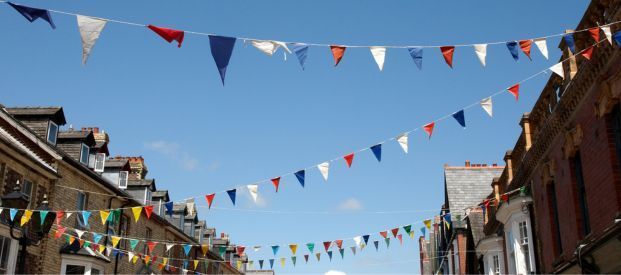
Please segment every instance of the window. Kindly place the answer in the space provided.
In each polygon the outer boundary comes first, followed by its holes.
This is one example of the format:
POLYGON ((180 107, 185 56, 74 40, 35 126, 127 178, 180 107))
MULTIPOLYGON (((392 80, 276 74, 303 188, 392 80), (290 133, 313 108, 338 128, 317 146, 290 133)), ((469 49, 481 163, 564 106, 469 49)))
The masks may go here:
POLYGON ((562 254, 563 249, 560 231, 560 227, 558 209, 557 200, 554 181, 550 181, 547 186, 548 198, 549 207, 552 213, 552 220, 553 224, 552 227, 555 243, 556 252, 555 255, 562 254))
POLYGON ((103 274, 103 267, 97 265, 81 256, 73 257, 75 256, 63 256, 61 267, 61 274, 85 274, 96 275, 103 274))
POLYGON ((575 156, 571 159, 575 179, 576 183, 577 192, 581 221, 583 237, 584 236, 590 233, 590 224, 588 212, 587 201, 585 186, 583 175, 581 157, 580 151, 576 151, 575 156))
MULTIPOLYGON (((79 191, 77 198, 77 209, 78 211, 82 211, 86 210, 88 202, 88 198, 86 193, 80 192, 79 191)), ((89 221, 85 221, 82 214, 80 213, 76 213, 77 218, 77 222, 76 227, 80 229, 88 229, 87 222, 89 221)))
POLYGON ((12 242, 13 242, 11 238, 7 236, 0 235, 0 274, 9 274, 13 273, 14 266, 16 261, 16 255, 17 242, 13 246, 12 242))
POLYGON ((128 184, 128 171, 120 171, 119 174, 119 180, 118 184, 119 188, 124 189, 126 189, 128 184))
MULTIPOLYGON (((129 218, 125 215, 121 215, 120 220, 120 229, 118 233, 118 235, 122 237, 126 237, 128 235, 129 229, 129 218)), ((124 239, 119 243, 119 245, 121 249, 125 249, 126 247, 126 243, 124 239)))
POLYGON ((493 255, 492 259, 493 269, 494 274, 500 274, 500 268, 499 259, 499 255, 493 255))
POLYGON ((56 146, 58 130, 58 125, 55 123, 51 121, 49 121, 48 128, 47 137, 47 141, 52 144, 56 146))
POLYGON ((104 172, 106 155, 103 153, 97 153, 95 156, 94 171, 97 172, 104 172))
POLYGON ((528 228, 526 221, 523 221, 518 224, 520 240, 519 239, 520 248, 525 260, 526 269, 527 273, 531 273, 530 251, 529 245, 528 228))
POLYGON ((81 149, 80 162, 86 165, 88 165, 89 156, 89 152, 90 150, 88 146, 86 144, 82 143, 81 145, 81 149))
POLYGON ((21 188, 21 192, 27 197, 29 201, 31 200, 33 187, 33 183, 27 180, 24 180, 21 188))
MULTIPOLYGON (((152 237, 152 230, 150 228, 146 227, 145 238, 145 239, 150 240, 152 237)), ((148 247, 145 242, 143 254, 145 255, 149 255, 150 254, 148 248, 148 247)))

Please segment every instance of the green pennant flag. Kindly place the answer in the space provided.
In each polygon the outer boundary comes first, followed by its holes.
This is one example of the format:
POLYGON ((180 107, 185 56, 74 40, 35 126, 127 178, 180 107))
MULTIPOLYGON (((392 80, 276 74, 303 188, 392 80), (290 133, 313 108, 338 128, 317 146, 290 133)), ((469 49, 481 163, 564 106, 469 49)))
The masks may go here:
POLYGON ((413 225, 407 225, 403 227, 406 233, 409 234, 410 234, 412 226, 413 225))
POLYGON ((339 249, 339 253, 340 253, 343 260, 344 257, 344 251, 346 250, 342 249, 339 249))
POLYGON ((385 238, 385 240, 387 248, 389 248, 390 242, 390 238, 385 238))
POLYGON ((296 265, 297 256, 296 258, 296 256, 292 256, 291 259, 294 266, 296 265))
POLYGON ((91 243, 89 241, 85 241, 83 247, 90 247, 91 243))
POLYGON ((136 247, 139 242, 140 241, 135 239, 131 239, 129 240, 130 244, 131 250, 135 250, 136 247))
POLYGON ((525 196, 526 194, 526 186, 522 186, 521 188, 520 186, 520 194, 521 196, 525 196))
POLYGON ((40 212, 39 210, 40 218, 40 223, 42 226, 45 221, 46 216, 50 212, 46 210, 41 210, 40 212))
POLYGON ((315 244, 313 243, 308 243, 306 244, 308 249, 310 252, 311 253, 313 253, 314 248, 315 244))
POLYGON ((221 257, 224 257, 224 255, 226 251, 226 247, 224 246, 219 246, 219 253, 221 257))

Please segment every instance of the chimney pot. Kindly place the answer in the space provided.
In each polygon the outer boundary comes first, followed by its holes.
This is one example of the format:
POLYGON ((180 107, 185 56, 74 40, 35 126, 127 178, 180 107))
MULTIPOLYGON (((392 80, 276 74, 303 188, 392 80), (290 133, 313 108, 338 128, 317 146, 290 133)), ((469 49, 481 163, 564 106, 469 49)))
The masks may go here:
POLYGON ((98 127, 94 127, 93 130, 94 133, 99 133, 99 128, 98 127))
POLYGON ((492 167, 497 167, 497 165, 498 164, 494 163, 493 162, 492 167))
POLYGON ((483 167, 487 167, 487 164, 483 164, 483 167))
POLYGON ((467 167, 471 167, 469 166, 471 165, 469 160, 466 160, 465 162, 465 166, 467 167))

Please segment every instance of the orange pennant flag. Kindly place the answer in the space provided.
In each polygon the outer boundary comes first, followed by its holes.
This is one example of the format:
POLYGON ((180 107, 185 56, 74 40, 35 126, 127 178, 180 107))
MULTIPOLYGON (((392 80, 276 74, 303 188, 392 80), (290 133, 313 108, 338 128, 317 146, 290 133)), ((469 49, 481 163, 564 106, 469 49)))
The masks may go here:
POLYGON ((520 43, 519 44, 521 49, 527 57, 531 60, 532 60, 530 55, 532 43, 532 40, 522 40, 518 42, 520 43))
POLYGON ((514 95, 514 96, 516 99, 517 102, 519 98, 519 90, 520 84, 516 84, 507 89, 507 91, 514 95))
POLYGON ((582 52, 581 55, 587 59, 588 60, 590 60, 594 51, 594 47, 592 46, 589 47, 582 52))
POLYGON ((449 66, 449 67, 453 68, 452 64, 453 60, 453 56, 455 48, 454 46, 444 46, 440 47, 441 51, 446 62, 449 66))
POLYGON ((335 63, 334 67, 335 66, 337 66, 340 62, 345 53, 346 47, 345 47, 333 45, 331 47, 330 45, 331 52, 332 52, 335 63))

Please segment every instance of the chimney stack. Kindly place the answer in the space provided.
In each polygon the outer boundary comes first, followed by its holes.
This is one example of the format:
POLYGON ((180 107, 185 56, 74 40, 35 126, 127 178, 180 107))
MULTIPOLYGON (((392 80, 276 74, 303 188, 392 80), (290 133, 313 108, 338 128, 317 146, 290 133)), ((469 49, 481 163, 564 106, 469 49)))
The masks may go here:
POLYGON ((469 160, 466 160, 465 163, 465 167, 470 167, 470 165, 471 165, 469 160))

